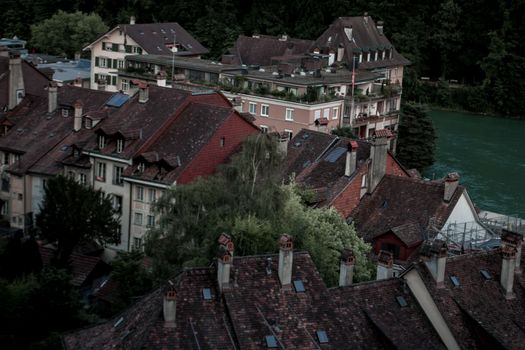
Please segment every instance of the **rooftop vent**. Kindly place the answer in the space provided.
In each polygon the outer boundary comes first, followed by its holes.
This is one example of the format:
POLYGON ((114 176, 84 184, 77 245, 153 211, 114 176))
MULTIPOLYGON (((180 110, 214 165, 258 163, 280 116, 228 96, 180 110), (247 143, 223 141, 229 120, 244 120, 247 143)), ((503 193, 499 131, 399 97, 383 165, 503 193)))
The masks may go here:
POLYGON ((454 287, 458 287, 460 286, 460 282, 459 277, 455 276, 450 276, 450 279, 451 281, 454 286, 454 287))
POLYGON ((320 344, 325 344, 329 342, 329 340, 326 331, 322 330, 318 330, 316 333, 320 344))
POLYGON ((294 280, 293 282, 295 290, 298 293, 303 293, 305 292, 305 288, 302 280, 294 280))
POLYGON ((396 299, 398 303, 401 307, 405 307, 409 305, 408 304, 406 300, 403 296, 397 296, 396 299))

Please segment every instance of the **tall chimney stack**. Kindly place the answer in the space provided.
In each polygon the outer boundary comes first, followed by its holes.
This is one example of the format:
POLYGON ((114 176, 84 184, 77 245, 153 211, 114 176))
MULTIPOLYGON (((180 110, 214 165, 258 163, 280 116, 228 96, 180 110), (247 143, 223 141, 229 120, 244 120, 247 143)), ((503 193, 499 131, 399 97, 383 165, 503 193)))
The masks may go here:
POLYGON ((376 26, 378 31, 380 35, 383 35, 384 31, 384 22, 382 21, 378 21, 376 26))
POLYGON ((130 23, 130 25, 134 25, 136 23, 136 19, 135 16, 131 16, 130 19, 129 25, 130 23))
POLYGON ((229 235, 222 233, 218 239, 219 245, 217 275, 219 289, 221 292, 230 288, 231 286, 230 279, 231 269, 233 261, 233 257, 234 245, 229 235))
POLYGON ((165 293, 163 300, 163 306, 164 326, 167 328, 174 328, 176 324, 176 290, 170 290, 165 293))
POLYGON ((458 186, 459 182, 459 174, 455 172, 451 173, 449 173, 445 178, 444 194, 443 198, 445 202, 450 202, 450 201, 456 190, 458 186))
POLYGON ((278 274, 282 287, 291 288, 291 283, 293 260, 293 242, 291 237, 287 234, 283 234, 279 241, 279 259, 278 274))
POLYGON ((377 271, 376 276, 376 280, 388 279, 393 277, 393 254, 388 251, 381 250, 378 256, 377 271))
POLYGON ((57 99, 58 91, 57 83, 53 81, 51 81, 48 86, 48 113, 52 113, 56 111, 58 103, 57 99))
POLYGON ((351 249, 344 249, 341 254, 339 284, 342 287, 351 285, 353 282, 353 278, 355 262, 355 257, 351 249))
POLYGON ((350 141, 347 145, 346 159, 345 168, 345 176, 349 177, 353 174, 356 169, 357 161, 357 153, 358 143, 355 141, 350 141))
POLYGON ((79 100, 77 100, 74 105, 74 130, 75 132, 80 130, 82 126, 82 122, 83 106, 82 102, 79 100))
POLYGON ((505 229, 502 230, 501 241, 502 245, 510 245, 516 247, 515 268, 514 272, 517 274, 521 274, 521 266, 520 262, 522 253, 523 237, 521 234, 505 229))
POLYGON ((506 299, 513 299, 515 296, 513 292, 514 277, 516 261, 516 256, 517 250, 515 245, 509 242, 504 242, 502 236, 502 246, 501 250, 502 254, 502 262, 500 282, 502 288, 506 299))
POLYGON ((369 179, 368 184, 368 193, 372 193, 382 179, 386 172, 387 153, 388 147, 388 136, 384 135, 376 135, 372 141, 372 144, 370 152, 371 162, 368 172, 369 179))
POLYGON ((22 65, 22 61, 19 53, 15 53, 11 52, 9 55, 9 80, 8 103, 8 109, 11 110, 17 106, 21 101, 25 93, 24 82, 23 78, 22 65))
POLYGON ((422 244, 421 249, 421 257, 425 260, 425 264, 432 275, 435 281, 438 288, 440 288, 444 286, 445 271, 448 252, 448 247, 445 241, 439 240, 437 239, 433 241, 426 241, 422 244))
POLYGON ((139 98, 138 102, 141 103, 145 103, 148 101, 149 97, 149 88, 147 83, 142 81, 138 83, 139 91, 139 98))

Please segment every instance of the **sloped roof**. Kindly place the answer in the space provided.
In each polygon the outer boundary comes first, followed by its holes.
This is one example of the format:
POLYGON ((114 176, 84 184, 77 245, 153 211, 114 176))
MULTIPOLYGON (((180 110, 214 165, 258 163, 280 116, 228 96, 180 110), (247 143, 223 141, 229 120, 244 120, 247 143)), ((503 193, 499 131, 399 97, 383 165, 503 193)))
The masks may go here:
MULTIPOLYGON (((444 191, 444 181, 425 181, 419 179, 385 175, 372 194, 366 194, 362 199, 351 215, 354 220, 358 232, 365 240, 370 241, 376 236, 410 223, 412 228, 418 226, 423 230, 427 228, 431 219, 436 227, 441 228, 444 224, 464 191, 463 187, 459 185, 449 202, 443 201, 444 191)), ((414 236, 413 230, 409 230, 408 241, 413 241, 414 236)))
POLYGON ((240 35, 235 43, 233 48, 230 49, 230 53, 235 56, 234 64, 257 65, 262 65, 266 66, 272 64, 272 58, 283 56, 291 56, 299 54, 303 54, 309 51, 314 42, 309 40, 290 38, 283 40, 277 37, 262 35, 249 37, 249 36, 240 35))

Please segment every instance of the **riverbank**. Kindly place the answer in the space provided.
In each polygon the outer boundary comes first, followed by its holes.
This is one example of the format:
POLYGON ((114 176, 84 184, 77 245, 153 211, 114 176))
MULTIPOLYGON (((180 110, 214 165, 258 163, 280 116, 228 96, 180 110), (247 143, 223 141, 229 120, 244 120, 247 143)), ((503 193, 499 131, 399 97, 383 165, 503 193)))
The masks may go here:
POLYGON ((467 187, 470 196, 475 204, 480 208, 499 213, 525 218, 525 187, 523 183, 525 174, 525 121, 478 114, 437 110, 431 110, 430 114, 433 120, 437 136, 436 161, 434 165, 423 174, 429 178, 440 178, 450 172, 457 171, 461 177, 460 183, 467 187))

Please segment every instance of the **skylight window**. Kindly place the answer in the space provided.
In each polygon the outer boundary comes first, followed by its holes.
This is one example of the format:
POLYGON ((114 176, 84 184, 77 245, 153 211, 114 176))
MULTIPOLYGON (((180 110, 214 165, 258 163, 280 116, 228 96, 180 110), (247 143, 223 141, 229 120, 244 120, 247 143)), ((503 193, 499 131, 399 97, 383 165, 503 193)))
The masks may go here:
POLYGON ((202 293, 204 301, 205 300, 211 300, 212 298, 211 293, 211 289, 209 288, 203 288, 202 293))
POLYGON ((450 279, 452 283, 454 286, 455 287, 459 287, 460 285, 460 281, 458 277, 456 276, 451 276, 450 279))
POLYGON ((485 280, 491 280, 492 278, 492 276, 489 271, 483 269, 479 271, 481 272, 480 273, 485 280))
POLYGON ((329 153, 328 154, 324 159, 325 160, 333 163, 337 161, 341 155, 343 155, 347 150, 346 148, 342 147, 337 147, 329 153))
POLYGON ((396 299, 398 303, 401 307, 405 307, 409 305, 408 304, 406 300, 403 296, 397 296, 396 299))
POLYGON ((322 330, 318 330, 316 333, 320 344, 324 344, 329 342, 329 339, 327 335, 326 331, 322 330))
POLYGON ((269 336, 265 336, 266 346, 268 348, 277 348, 277 339, 272 335, 267 335, 269 336))
POLYGON ((295 290, 298 293, 303 293, 305 292, 305 288, 302 280, 294 280, 293 282, 295 290))

